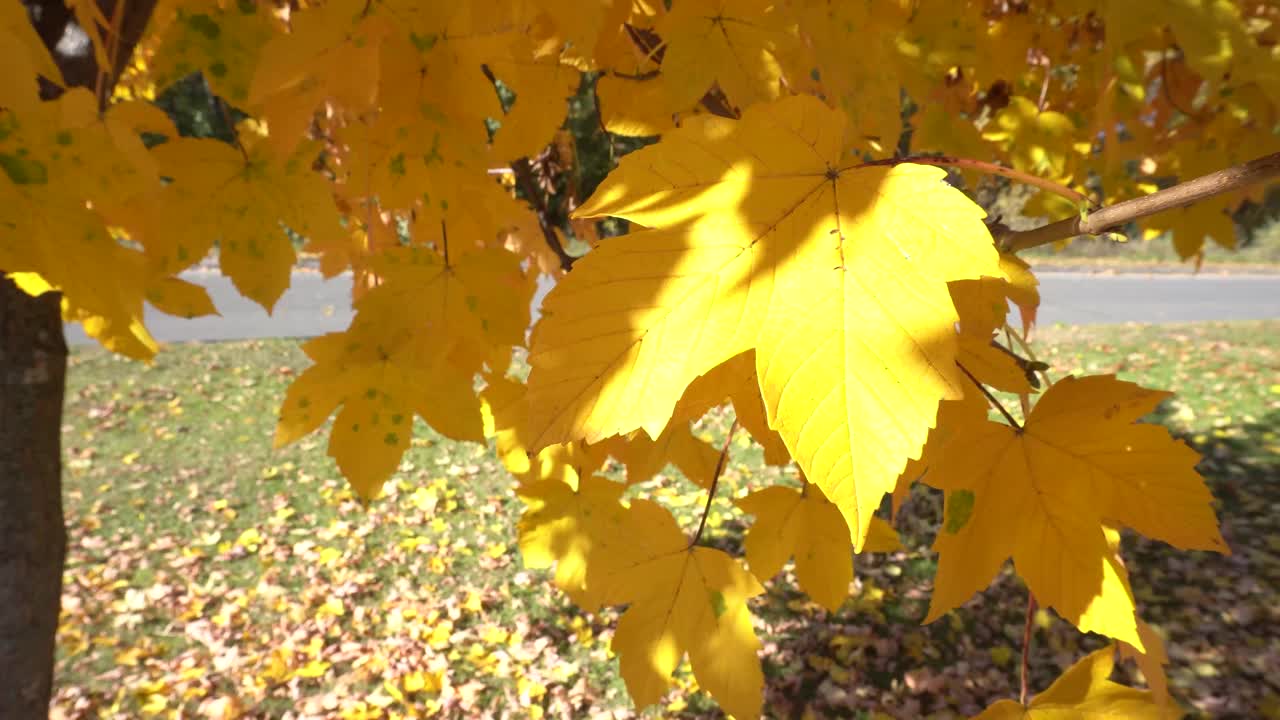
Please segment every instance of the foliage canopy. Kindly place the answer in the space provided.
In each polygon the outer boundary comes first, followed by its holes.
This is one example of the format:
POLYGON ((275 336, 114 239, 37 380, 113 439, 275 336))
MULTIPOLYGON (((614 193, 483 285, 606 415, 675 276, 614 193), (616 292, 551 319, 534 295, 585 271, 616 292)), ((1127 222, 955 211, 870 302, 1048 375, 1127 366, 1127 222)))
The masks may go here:
MULTIPOLYGON (((143 323, 143 303, 186 318, 217 312, 205 291, 179 276, 212 252, 240 292, 270 311, 288 287, 299 234, 325 274, 353 273, 356 315, 349 328, 306 343, 312 365, 287 390, 275 439, 283 445, 329 426, 329 452, 360 496, 373 500, 408 448, 415 415, 451 439, 494 442, 529 508, 519 526, 526 563, 555 570, 555 583, 585 608, 628 604, 613 645, 637 705, 658 701, 686 654, 699 683, 737 718, 760 714, 762 677, 748 600, 794 555, 802 588, 829 609, 844 602, 852 575, 851 553, 893 548, 893 530, 877 513, 891 493, 896 507, 918 479, 946 493, 931 621, 983 589, 1008 557, 1038 600, 1083 630, 1115 637, 1151 676, 1163 671, 1137 611, 1116 539, 1123 526, 1183 549, 1227 551, 1193 452, 1141 418, 1167 395, 1104 376, 1052 380, 1025 340, 1039 299, 1029 266, 995 242, 982 210, 956 186, 981 184, 980 169, 1033 183, 1026 214, 1062 218, 1280 149, 1280 11, 1266 0, 886 0, 463 1, 333 0, 278 5, 249 0, 161 0, 125 74, 41 97, 39 82, 61 86, 61 73, 17 2, 0 9, 0 267, 31 294, 61 291, 64 314, 113 351, 147 360, 159 349, 143 323), (796 464, 800 480, 737 500, 755 519, 742 560, 710 546, 656 502, 622 499, 627 486, 596 473, 610 455, 627 466, 627 483, 642 483, 671 463, 710 496, 724 457, 691 430, 704 413, 727 403, 773 464, 796 464), (568 99, 586 88, 612 141, 661 135, 660 142, 625 156, 588 198, 581 197, 583 170, 564 124, 568 99), (158 91, 198 71, 216 97, 210 110, 237 122, 231 142, 184 136, 152 101, 158 91), (530 334, 530 306, 540 274, 556 281, 530 334), (628 220, 631 233, 603 239, 596 218, 628 220), (550 202, 567 204, 572 220, 554 222, 550 202), (512 359, 527 347, 527 382, 512 359), (1021 423, 1002 403, 1021 402, 1021 423), (572 257, 570 238, 592 250, 572 257)), ((1131 717, 1176 715, 1167 696, 1115 686, 1109 651, 1085 658, 1028 707, 996 704, 984 716, 1051 716, 1069 707, 1131 717)), ((1259 191, 1245 189, 1140 222, 1144 235, 1170 231, 1181 256, 1195 258, 1206 239, 1233 244, 1232 211, 1259 191)), ((72 6, 103 68, 117 67, 119 19, 83 1, 72 6)))

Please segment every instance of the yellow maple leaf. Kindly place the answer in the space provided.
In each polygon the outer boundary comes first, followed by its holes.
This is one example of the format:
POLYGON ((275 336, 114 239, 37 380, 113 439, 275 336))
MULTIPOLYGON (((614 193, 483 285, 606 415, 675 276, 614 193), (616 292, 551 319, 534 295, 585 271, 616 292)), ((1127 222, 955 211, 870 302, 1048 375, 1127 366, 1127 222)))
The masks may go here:
POLYGON ((759 717, 763 698, 763 676, 757 654, 761 645, 754 632, 746 601, 764 591, 758 582, 740 563, 720 550, 691 545, 670 514, 655 502, 634 500, 627 517, 633 551, 623 556, 612 552, 602 557, 605 602, 630 605, 618 623, 611 648, 620 656, 620 668, 630 694, 639 708, 658 702, 671 683, 671 675, 687 652, 697 685, 711 693, 725 711, 739 718, 759 717))
POLYGON ((218 313, 206 288, 176 277, 158 278, 147 286, 146 300, 161 311, 180 317, 191 318, 218 313))
POLYGON ((472 376, 460 370, 439 350, 428 351, 403 337, 396 345, 369 327, 358 327, 343 333, 332 333, 309 341, 303 348, 316 364, 299 375, 287 390, 273 442, 279 448, 315 430, 341 405, 330 436, 329 451, 354 489, 365 499, 374 497, 410 445, 414 412, 444 434, 457 439, 477 440, 483 437, 479 403, 471 389, 472 376))
POLYGON ((688 422, 672 422, 657 439, 651 439, 642 431, 636 431, 625 437, 611 438, 591 447, 600 452, 612 455, 627 466, 627 483, 632 485, 649 481, 669 464, 677 466, 690 481, 704 488, 710 487, 719 459, 720 451, 705 441, 694 436, 688 422))
POLYGON ((994 346, 993 339, 999 329, 1003 327, 1008 310, 1008 300, 1012 286, 1002 278, 984 278, 976 280, 963 280, 950 283, 950 292, 960 318, 959 329, 959 350, 957 361, 964 369, 984 384, 997 389, 1018 394, 1030 394, 1033 390, 1025 371, 1009 349, 994 346))
POLYGON ((628 516, 619 499, 626 486, 595 475, 583 477, 576 490, 556 479, 538 480, 522 485, 517 494, 527 506, 519 521, 519 546, 526 566, 532 568, 548 568, 555 565, 554 583, 585 611, 594 612, 601 606, 603 589, 600 580, 591 576, 600 574, 601 553, 625 553, 629 539, 626 533, 628 516))
POLYGON ((150 76, 159 88, 165 88, 195 72, 202 72, 212 92, 238 108, 248 105, 251 80, 263 46, 278 33, 279 22, 260 3, 224 2, 217 0, 183 0, 159 4, 144 43, 154 43, 156 48, 147 69, 150 76))
POLYGON ((665 89, 660 75, 654 70, 648 74, 639 76, 612 74, 603 75, 597 80, 596 93, 599 110, 605 129, 612 134, 635 137, 659 135, 675 126, 675 113, 667 108, 665 89))
POLYGON ((890 154, 896 149, 903 126, 901 114, 901 83, 898 77, 894 39, 897 31, 909 16, 899 4, 873 0, 840 1, 816 0, 805 4, 799 16, 799 30, 809 41, 813 48, 815 72, 821 94, 828 102, 846 112, 853 130, 847 139, 853 150, 890 154))
POLYGON ((665 43, 662 72, 668 111, 677 112, 693 106, 717 83, 731 102, 739 107, 777 98, 781 93, 785 61, 799 48, 794 23, 789 21, 782 6, 767 0, 685 0, 676 4, 656 25, 665 43))
POLYGON ((1052 111, 1040 111, 1035 102, 1023 96, 1013 96, 1006 107, 997 114, 992 124, 992 128, 984 133, 984 137, 990 140, 1001 142, 1010 155, 1014 167, 1021 170, 1057 179, 1068 176, 1071 141, 1075 128, 1070 118, 1061 113, 1052 111))
POLYGON ((1177 208, 1139 221, 1148 237, 1165 232, 1171 233, 1173 246, 1181 259, 1197 257, 1203 250, 1206 238, 1212 238, 1218 245, 1230 249, 1236 246, 1236 234, 1234 221, 1228 211, 1234 203, 1225 197, 1207 199, 1183 208, 1177 208))
POLYGON ((120 241, 123 234, 114 228, 131 199, 139 197, 153 198, 160 185, 159 176, 137 133, 141 130, 168 130, 172 127, 159 111, 142 109, 141 104, 123 103, 100 115, 94 95, 85 88, 73 88, 51 101, 39 103, 28 113, 5 112, 5 131, 0 138, 0 265, 31 295, 54 289, 62 292, 63 319, 83 323, 86 332, 113 351, 141 359, 150 359, 158 349, 142 322, 144 297, 150 283, 163 281, 165 268, 155 268, 143 252, 120 241), (74 255, 76 262, 64 261, 74 255))
POLYGON ((926 483, 949 491, 944 524, 934 544, 940 559, 927 623, 932 621, 987 585, 1008 556, 1041 605, 1050 606, 1082 630, 1103 633, 1142 649, 1127 573, 1107 541, 1102 525, 1104 518, 1183 549, 1228 550, 1219 532, 1209 492, 1195 467, 1200 455, 1170 437, 1166 428, 1134 422, 1171 394, 1145 389, 1109 376, 1062 379, 1039 399, 1022 429, 988 421, 957 428, 944 448, 932 452, 926 483))
POLYGON ((1109 680, 1114 664, 1114 646, 1107 646, 1083 658, 1062 674, 1048 689, 1034 697, 1028 706, 1024 706, 1012 700, 1000 700, 977 716, 973 720, 1066 720, 1070 718, 1090 718, 1126 720, 1162 720, 1182 717, 1182 712, 1178 708, 1155 703, 1150 692, 1127 687, 1109 680))
POLYGON ((525 155, 535 155, 551 142, 557 129, 563 124, 568 108, 567 99, 576 92, 581 81, 581 74, 576 68, 562 62, 560 52, 543 48, 529 47, 523 41, 507 45, 512 57, 491 62, 490 66, 497 77, 517 94, 514 104, 501 119, 502 127, 495 133, 493 152, 497 157, 508 160, 525 155))
POLYGON ((276 33, 262 45, 248 92, 248 106, 260 109, 270 129, 269 143, 280 155, 291 155, 310 124, 315 111, 322 101, 332 101, 353 112, 360 112, 374 107, 377 98, 380 42, 391 31, 394 21, 385 14, 369 12, 370 8, 363 0, 334 0, 290 14, 290 33, 276 33))
POLYGON ((665 136, 662 143, 629 155, 579 211, 580 216, 615 215, 657 229, 610 240, 582 259, 544 301, 545 316, 534 332, 530 353, 529 418, 531 449, 575 439, 593 442, 640 427, 659 437, 686 387, 700 375, 752 347, 768 420, 804 471, 840 508, 860 544, 881 501, 909 458, 918 454, 942 399, 960 397, 964 380, 956 366, 955 310, 945 284, 952 280, 999 274, 996 255, 978 207, 942 181, 943 171, 926 166, 864 167, 841 163, 845 118, 811 97, 795 97, 749 109, 740 122, 701 116, 665 136))
POLYGON ((0 75, 0 106, 18 112, 24 112, 34 109, 40 100, 37 75, 41 75, 51 82, 62 86, 63 78, 49 51, 36 32, 24 6, 15 5, 11 3, 0 10, 0 62, 7 71, 0 75))
POLYGON ((540 480, 556 480, 576 491, 582 478, 597 470, 607 458, 606 454, 576 442, 548 446, 535 453, 529 452, 522 421, 524 415, 526 386, 505 377, 486 377, 486 386, 482 393, 484 404, 485 436, 494 438, 495 451, 506 469, 524 485, 540 480))
MULTIPOLYGON (((734 502, 737 506, 757 518, 745 538, 745 554, 752 574, 764 582, 778 573, 789 558, 795 557, 796 576, 800 586, 816 602, 833 612, 844 603, 852 577, 852 538, 847 525, 837 509, 814 485, 807 483, 800 489, 776 486, 755 492, 734 502)), ((885 552, 901 549, 897 533, 888 523, 878 517, 873 520, 863 552, 885 552)))
POLYGON ((1138 633, 1145 647, 1145 652, 1123 642, 1118 643, 1119 656, 1123 659, 1133 659, 1141 671, 1156 704, 1163 706, 1173 705, 1169 694, 1167 677, 1164 667, 1169 661, 1163 638, 1153 627, 1144 621, 1138 620, 1138 633))
POLYGON ((270 311, 289 285, 291 269, 297 255, 281 223, 303 236, 320 239, 343 234, 328 182, 311 168, 316 147, 304 144, 295 155, 282 159, 270 153, 266 145, 241 132, 243 151, 217 140, 179 138, 152 149, 163 174, 175 180, 161 191, 156 208, 161 220, 159 227, 184 227, 181 239, 174 238, 174 253, 187 262, 195 262, 218 241, 220 268, 242 294, 270 311))

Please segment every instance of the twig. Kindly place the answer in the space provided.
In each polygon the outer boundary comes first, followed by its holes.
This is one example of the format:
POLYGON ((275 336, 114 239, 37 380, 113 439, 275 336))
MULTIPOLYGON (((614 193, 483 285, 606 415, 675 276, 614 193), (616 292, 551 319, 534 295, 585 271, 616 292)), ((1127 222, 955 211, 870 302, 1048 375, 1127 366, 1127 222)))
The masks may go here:
POLYGON ((1037 604, 1034 594, 1028 588, 1028 598, 1022 648, 1020 671, 1020 690, 1019 703, 1026 705, 1028 695, 1029 651, 1032 638, 1032 625, 1034 614, 1037 604))
POLYGON ((718 488, 718 482, 726 464, 730 445, 733 435, 739 425, 736 418, 727 432, 708 491, 708 497, 696 532, 688 546, 692 548, 699 540, 705 527, 711 506, 718 488))
POLYGON ((1052 180, 990 162, 949 156, 905 156, 871 161, 854 166, 859 167, 895 165, 907 163, 969 169, 1000 176, 1054 193, 1076 204, 1083 203, 1092 206, 1092 200, 1086 195, 1052 180))
POLYGON ((1096 235, 1135 220, 1173 209, 1187 206, 1202 200, 1280 177, 1280 152, 1278 152, 1188 181, 1140 198, 1132 199, 1030 230, 1008 233, 999 238, 1001 246, 1006 252, 1014 252, 1044 245, 1081 235, 1096 235))
POLYGON ((511 167, 518 185, 528 200, 533 205, 542 233, 547 244, 559 259, 561 267, 565 272, 571 270, 576 258, 568 254, 550 223, 548 211, 545 201, 533 182, 532 167, 528 157, 522 157, 512 163, 511 167))
POLYGON ((1021 432, 1022 427, 1013 417, 994 395, 968 370, 960 362, 955 363, 959 368, 973 383, 983 394, 994 408, 998 410, 1017 431, 1021 432))
POLYGON ((1051 79, 1052 66, 1046 58, 1042 63, 1044 70, 1044 77, 1037 104, 1037 113, 1042 113, 1046 110, 1047 94, 1051 79))

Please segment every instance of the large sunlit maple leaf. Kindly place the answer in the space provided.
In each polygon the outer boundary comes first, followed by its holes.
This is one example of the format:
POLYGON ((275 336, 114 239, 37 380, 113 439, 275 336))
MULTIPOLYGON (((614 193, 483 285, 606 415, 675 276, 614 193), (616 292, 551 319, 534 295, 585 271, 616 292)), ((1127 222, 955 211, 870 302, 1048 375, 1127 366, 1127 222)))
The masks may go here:
POLYGON ((1180 548, 1229 552, 1219 532, 1208 489, 1195 469, 1200 456, 1155 424, 1133 424, 1171 394, 1145 389, 1107 375, 1059 380, 1042 396, 1021 429, 989 421, 968 424, 954 431, 944 449, 929 452, 932 461, 924 482, 950 492, 945 523, 934 544, 940 555, 928 623, 987 586, 1006 559, 1012 556, 1016 569, 1041 604, 1052 607, 1082 630, 1103 633, 1143 649, 1126 572, 1106 539, 1103 522, 1125 526, 1180 548))
POLYGON ((1124 686, 1109 680, 1114 666, 1114 647, 1107 646, 1083 658, 1066 671, 1046 690, 1037 695, 1026 707, 1012 700, 1002 700, 989 707, 973 720, 1063 720, 1083 718, 1104 719, 1162 720, 1181 717, 1183 713, 1175 707, 1157 704, 1150 691, 1144 691, 1124 686))
POLYGON ((669 512, 653 501, 635 500, 630 505, 628 528, 632 542, 629 552, 602 554, 600 561, 608 564, 592 577, 602 578, 604 598, 609 604, 630 604, 618 624, 611 648, 620 656, 620 668, 630 694, 640 709, 659 700, 668 688, 672 674, 686 653, 698 685, 712 694, 725 711, 740 719, 759 717, 762 702, 763 676, 758 656, 761 645, 753 629, 747 600, 764 592, 759 582, 736 560, 720 550, 691 545, 669 512))
POLYGON ((580 217, 617 216, 657 229, 608 240, 582 259, 546 299, 530 353, 529 425, 532 449, 579 438, 590 443, 641 427, 652 437, 660 436, 683 392, 694 379, 752 347, 768 420, 807 475, 840 508, 860 545, 874 512, 909 458, 918 455, 942 399, 961 397, 967 381, 955 365, 957 315, 946 285, 951 280, 999 275, 997 257, 980 208, 944 182, 941 169, 915 165, 862 167, 843 154, 846 118, 814 98, 801 96, 751 108, 740 121, 711 117, 693 118, 657 145, 629 155, 579 211, 580 217))

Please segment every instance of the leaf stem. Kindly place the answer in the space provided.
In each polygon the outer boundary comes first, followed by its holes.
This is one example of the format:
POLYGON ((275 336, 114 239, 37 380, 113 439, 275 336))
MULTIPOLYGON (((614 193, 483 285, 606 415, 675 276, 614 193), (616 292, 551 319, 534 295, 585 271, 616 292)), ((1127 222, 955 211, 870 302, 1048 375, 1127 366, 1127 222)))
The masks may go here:
POLYGON ((440 222, 441 228, 442 245, 444 264, 445 268, 447 269, 451 267, 450 263, 449 246, 448 241, 447 226, 445 220, 442 218, 440 222))
POLYGON ((892 166, 907 163, 967 169, 1008 178, 1012 180, 1037 187, 1065 198, 1073 203, 1084 203, 1090 207, 1094 204, 1088 196, 1058 182, 991 162, 950 156, 907 156, 871 161, 854 166, 856 168, 872 166, 892 166))
POLYGON ((1029 651, 1032 638, 1032 625, 1037 602, 1033 593, 1028 588, 1028 598, 1022 648, 1020 671, 1020 688, 1019 703, 1026 705, 1028 693, 1029 657, 1029 651))
POLYGON ((969 371, 960 362, 955 363, 960 369, 984 395, 992 406, 1000 412, 1006 419, 1010 425, 1021 433, 1022 427, 1013 417, 998 399, 969 371))
POLYGON ((688 546, 690 548, 697 544, 700 539, 706 524, 711 506, 717 490, 720 477, 727 463, 728 453, 732 438, 738 426, 738 422, 735 418, 727 433, 717 463, 711 483, 708 489, 708 497, 696 532, 688 546))
MULTIPOLYGON (((1011 338, 1013 341, 1024 354, 1034 367, 1038 365, 1043 366, 1048 364, 1039 361, 1026 338, 1006 322, 1004 328, 1007 337, 1011 338)), ((1036 371, 1040 373, 1047 387, 1054 383, 1046 370, 1037 368, 1036 371)))

